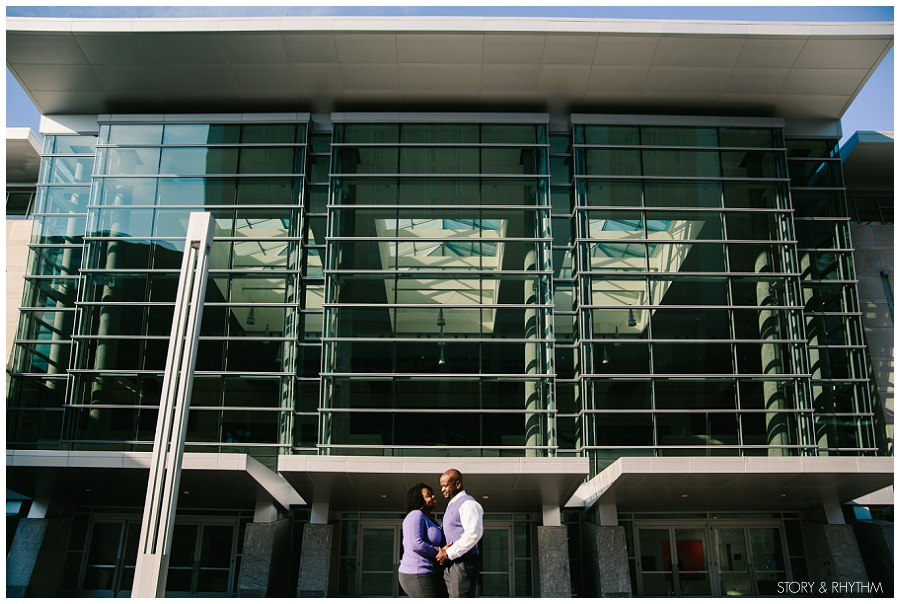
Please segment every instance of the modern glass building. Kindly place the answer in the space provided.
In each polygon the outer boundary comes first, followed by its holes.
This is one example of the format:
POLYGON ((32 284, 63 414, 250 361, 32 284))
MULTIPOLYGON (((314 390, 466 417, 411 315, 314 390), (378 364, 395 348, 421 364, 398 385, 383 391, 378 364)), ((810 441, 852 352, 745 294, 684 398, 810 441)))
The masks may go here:
POLYGON ((404 490, 456 466, 486 511, 481 596, 777 596, 791 580, 894 586, 859 553, 892 542, 893 523, 856 523, 862 496, 871 513, 892 502, 892 402, 886 414, 865 337, 840 151, 840 116, 893 44, 893 24, 771 24, 453 19, 293 19, 184 21, 8 19, 7 65, 42 111, 44 139, 19 322, 7 372, 7 486, 28 499, 8 556, 7 594, 43 596, 128 596, 133 580, 140 523, 189 213, 211 212, 215 224, 167 589, 172 596, 396 596, 404 490))

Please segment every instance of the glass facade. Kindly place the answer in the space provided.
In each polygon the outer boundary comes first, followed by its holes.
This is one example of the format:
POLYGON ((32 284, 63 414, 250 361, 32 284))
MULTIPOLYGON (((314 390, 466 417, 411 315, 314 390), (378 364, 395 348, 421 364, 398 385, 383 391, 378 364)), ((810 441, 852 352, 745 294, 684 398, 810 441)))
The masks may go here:
POLYGON ((100 123, 99 135, 47 136, 35 205, 31 261, 13 358, 7 415, 8 448, 151 450, 186 223, 190 211, 209 210, 217 223, 185 450, 249 453, 273 468, 278 454, 553 457, 588 456, 593 476, 620 456, 767 456, 875 454, 875 447, 846 202, 835 140, 785 139, 781 127, 699 121, 689 126, 598 116, 454 116, 333 114, 331 121, 256 115, 233 121, 160 116, 100 123))

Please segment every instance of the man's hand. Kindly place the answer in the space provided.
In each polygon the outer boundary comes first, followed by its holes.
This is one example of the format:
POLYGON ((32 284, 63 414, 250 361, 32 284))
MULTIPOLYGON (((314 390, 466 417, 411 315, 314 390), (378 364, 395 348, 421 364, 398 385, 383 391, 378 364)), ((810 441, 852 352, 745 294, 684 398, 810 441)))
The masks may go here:
POLYGON ((446 553, 446 549, 439 549, 436 554, 436 561, 442 566, 446 564, 450 561, 446 553))

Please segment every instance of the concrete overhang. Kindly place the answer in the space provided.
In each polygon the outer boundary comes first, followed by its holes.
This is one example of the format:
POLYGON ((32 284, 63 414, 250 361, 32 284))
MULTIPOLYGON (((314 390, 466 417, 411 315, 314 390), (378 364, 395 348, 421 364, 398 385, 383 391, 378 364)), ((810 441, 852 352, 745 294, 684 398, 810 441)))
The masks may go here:
MULTIPOLYGON (((76 505, 143 506, 148 481, 151 452, 91 451, 45 451, 7 450, 6 477, 7 487, 32 498, 48 497, 76 505)), ((252 508, 259 500, 273 500, 285 509, 306 503, 283 478, 246 454, 202 453, 184 453, 178 505, 184 507, 252 508)))
POLYGON ((42 148, 42 143, 39 137, 29 128, 6 128, 6 183, 17 183, 33 185, 37 182, 40 165, 40 155, 42 148))
POLYGON ((615 504, 619 512, 656 511, 705 511, 802 510, 826 502, 843 503, 893 484, 893 459, 882 457, 739 457, 732 458, 700 457, 665 458, 637 457, 622 457, 581 487, 566 506, 589 508, 595 504, 615 504))
POLYGON ((588 475, 589 466, 587 458, 459 458, 391 457, 305 456, 280 456, 278 470, 307 502, 330 502, 334 509, 370 511, 404 511, 406 489, 419 482, 427 483, 437 492, 441 474, 452 467, 463 473, 465 490, 478 499, 487 512, 540 511, 542 505, 564 505, 588 475))
POLYGON ((857 131, 853 134, 840 150, 842 160, 845 185, 851 193, 855 191, 878 190, 894 190, 894 132, 857 131))
POLYGON ((545 111, 553 113, 662 113, 839 119, 893 45, 893 23, 806 23, 453 17, 285 17, 279 18, 121 19, 8 18, 6 22, 7 66, 43 114, 156 113, 310 111, 545 111))

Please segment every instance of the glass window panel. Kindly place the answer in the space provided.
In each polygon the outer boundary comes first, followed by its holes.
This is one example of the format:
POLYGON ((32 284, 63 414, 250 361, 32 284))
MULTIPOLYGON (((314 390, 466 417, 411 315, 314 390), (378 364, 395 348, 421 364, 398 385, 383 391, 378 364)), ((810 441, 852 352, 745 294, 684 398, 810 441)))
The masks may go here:
POLYGON ((587 236, 593 239, 616 241, 626 239, 645 239, 643 213, 637 210, 626 211, 592 210, 582 212, 585 217, 583 221, 587 229, 587 236))
POLYGON ((651 390, 651 381, 639 381, 635 382, 621 381, 595 380, 593 384, 593 409, 627 409, 631 410, 650 409, 652 397, 651 390))
POLYGON ((400 125, 400 142, 407 143, 479 143, 479 124, 429 124, 407 123, 400 125))
MULTIPOLYGON (((739 339, 782 338, 788 338, 790 334, 787 326, 789 311, 764 309, 760 310, 733 310, 735 337, 739 339)), ((763 283, 760 296, 768 296, 768 285, 763 283)))
POLYGON ((166 124, 163 133, 163 144, 214 144, 235 143, 239 142, 240 132, 240 125, 236 124, 166 124))
POLYGON ((649 263, 651 271, 669 272, 725 272, 725 261, 724 246, 720 244, 706 244, 702 243, 684 244, 658 243, 649 246, 649 263))
POLYGON ((591 271, 617 271, 626 272, 647 270, 646 248, 645 244, 635 243, 619 244, 617 243, 600 242, 590 244, 587 252, 591 271))
POLYGON ((726 208, 741 208, 774 209, 784 208, 788 206, 786 190, 783 185, 776 183, 743 183, 727 182, 722 185, 724 189, 724 202, 726 208))
POLYGON ((738 212, 740 213, 725 213, 725 221, 729 239, 738 240, 784 240, 789 238, 788 227, 782 214, 738 212))
POLYGON ((25 293, 23 297, 23 306, 38 307, 48 307, 67 306, 74 307, 75 298, 78 287, 78 281, 71 279, 52 279, 42 278, 40 279, 27 279, 25 285, 25 293))
POLYGON ((718 240, 723 238, 722 215, 716 212, 694 212, 669 210, 662 212, 647 211, 645 214, 647 223, 647 238, 668 241, 691 240, 695 239, 718 240))
POLYGON ((294 148, 259 148, 254 147, 241 149, 239 173, 250 174, 283 174, 295 172, 294 148))
MULTIPOLYGON (((397 173, 400 149, 392 147, 340 147, 333 150, 335 173, 342 174, 383 174, 397 173)), ((410 158, 415 158, 415 154, 408 150, 410 158)), ((419 157, 420 162, 425 162, 427 158, 419 157)))
POLYGON ((652 415, 639 413, 616 414, 601 413, 592 415, 594 434, 594 445, 599 446, 653 446, 653 420, 652 415))
POLYGON ((394 143, 399 142, 399 124, 335 124, 334 136, 336 143, 394 143))
POLYGON ((625 181, 615 180, 611 181, 601 180, 590 180, 588 181, 579 181, 580 203, 584 205, 595 206, 640 206, 642 197, 641 183, 636 181, 625 181))
POLYGON ((733 353, 731 345, 714 343, 662 342, 653 343, 654 353, 654 372, 659 373, 704 374, 729 374, 734 372, 732 357, 733 353))
POLYGON ((405 147, 400 149, 400 156, 399 173, 451 173, 474 174, 482 171, 490 173, 513 173, 513 158, 520 174, 522 168, 518 166, 519 150, 510 150, 506 149, 496 150, 469 148, 413 148, 405 147))
POLYGON ((847 216, 848 212, 845 206, 843 193, 838 191, 792 191, 791 198, 796 217, 834 217, 847 216))
POLYGON ((803 279, 824 280, 846 280, 853 279, 852 258, 849 254, 843 253, 823 251, 819 252, 799 252, 798 257, 803 279))
POLYGON ((721 184, 716 182, 681 182, 645 181, 644 186, 645 204, 649 207, 720 207, 722 203, 722 197, 721 184))
POLYGON ((613 341, 606 342, 595 342, 590 345, 593 362, 593 372, 600 374, 650 374, 650 349, 646 342, 640 343, 629 341, 620 341, 617 347, 613 341))
POLYGON ((642 156, 644 174, 652 176, 720 176, 718 152, 675 150, 650 150, 646 149, 641 152, 642 156))
POLYGON ((713 128, 662 126, 642 126, 640 130, 641 134, 641 144, 646 145, 673 146, 718 146, 717 130, 713 128))
MULTIPOLYGON (((740 408, 746 410, 779 409, 796 409, 795 384, 790 381, 755 381, 740 380, 739 385, 739 394, 740 408)), ((748 414, 744 416, 745 435, 747 434, 750 418, 760 417, 748 414)), ((765 438, 765 431, 759 433, 765 438)), ((757 425, 754 419, 753 426, 757 425)))
POLYGON ((842 187, 840 162, 834 161, 790 161, 788 167, 791 179, 791 187, 842 187))
POLYGON ((719 129, 719 145, 725 147, 778 147, 783 146, 780 129, 723 127, 719 129))
POLYGON ((569 134, 563 135, 553 134, 549 136, 551 154, 567 154, 571 153, 571 140, 568 135, 569 134))
POLYGON ((111 178, 109 179, 99 179, 100 188, 99 203, 103 205, 151 205, 155 204, 157 180, 144 178, 140 179, 125 179, 111 178))
POLYGON ((327 212, 327 205, 329 201, 328 196, 328 187, 312 186, 307 188, 307 193, 309 201, 308 208, 309 213, 316 214, 323 214, 327 212))
POLYGON ((481 124, 481 135, 483 143, 507 143, 540 144, 546 142, 545 126, 538 124, 481 124))
POLYGON ((70 358, 71 346, 66 343, 47 342, 36 344, 17 344, 14 353, 14 366, 22 373, 57 374, 65 372, 70 358))
POLYGON ((305 128, 301 126, 299 128, 294 124, 244 124, 242 128, 242 143, 284 143, 303 142, 303 137, 305 133, 305 128))
POLYGON ((82 247, 71 248, 65 247, 42 248, 39 253, 35 253, 33 257, 34 261, 30 274, 35 275, 75 275, 81 267, 82 247))
POLYGON ((790 248, 785 246, 754 244, 728 244, 729 271, 738 272, 752 272, 756 273, 771 272, 781 272, 785 271, 784 260, 790 252, 790 248))
POLYGON ((329 154, 331 151, 331 136, 330 132, 325 134, 312 134, 310 137, 310 145, 312 153, 322 153, 329 154))
POLYGON ((86 223, 86 217, 74 215, 68 216, 61 215, 57 216, 35 217, 32 243, 39 244, 66 244, 73 243, 80 244, 85 233, 86 223))
POLYGON ((651 325, 654 338, 669 339, 730 339, 731 334, 728 311, 724 309, 686 309, 660 308, 651 313, 651 325))
POLYGON ((315 183, 327 183, 329 180, 329 175, 330 157, 320 156, 314 156, 310 158, 309 167, 309 181, 315 183))
POLYGON ((292 188, 293 180, 286 178, 254 179, 238 179, 237 204, 242 205, 294 205, 299 204, 299 193, 292 188))
POLYGON ((45 138, 53 140, 47 141, 49 144, 50 153, 65 153, 94 154, 97 136, 93 135, 76 135, 72 136, 66 135, 59 135, 45 138))
POLYGON ((233 174, 237 172, 238 149, 234 148, 167 148, 162 150, 162 161, 160 173, 165 174, 185 175, 208 174, 233 174))
POLYGON ((725 413, 675 413, 657 414, 656 419, 658 444, 662 446, 683 445, 703 445, 710 446, 738 444, 737 415, 725 413))
POLYGON ((692 278, 679 277, 670 279, 650 278, 650 303, 665 305, 728 305, 727 288, 727 281, 722 278, 706 278, 700 277, 692 278))
POLYGON ((37 190, 37 198, 32 211, 36 213, 85 213, 90 197, 90 188, 86 187, 42 187, 37 190))
POLYGON ((8 187, 6 198, 6 217, 17 216, 25 217, 28 214, 35 192, 30 190, 22 191, 12 190, 8 187))
POLYGON ((158 204, 163 205, 231 205, 235 203, 235 179, 202 179, 198 178, 188 179, 162 178, 159 182, 158 204))
POLYGON ((720 382, 706 381, 700 382, 657 380, 654 387, 655 393, 655 405, 657 409, 736 409, 736 390, 734 382, 720 382))
POLYGON ((109 126, 109 143, 130 144, 159 144, 162 138, 163 124, 140 125, 114 124, 109 126))
POLYGON ((587 174, 596 175, 641 175, 641 152, 637 150, 597 149, 586 149, 584 153, 587 174))
POLYGON ((784 278, 773 278, 731 277, 732 304, 736 306, 776 306, 785 304, 784 278))
POLYGON ((53 158, 43 158, 40 173, 42 178, 41 182, 56 183, 90 183, 94 162, 94 157, 55 157, 53 158))
POLYGON ((855 312, 854 295, 851 286, 843 285, 824 285, 806 286, 802 290, 807 311, 820 312, 855 312))
POLYGON ((567 185, 571 183, 572 177, 572 161, 571 157, 550 157, 550 164, 551 184, 567 185))
POLYGON ((102 210, 98 212, 97 227, 90 235, 95 236, 138 237, 148 237, 152 234, 153 216, 153 210, 149 209, 143 210, 102 210))
POLYGON ((105 151, 107 158, 105 173, 113 175, 147 175, 159 173, 160 150, 152 148, 124 149, 117 149, 113 148, 105 151))
POLYGON ((838 141, 833 139, 787 139, 786 144, 789 149, 789 158, 832 158, 840 156, 838 141))
POLYGON ((748 151, 744 152, 723 152, 721 153, 722 169, 722 175, 726 177, 741 178, 781 178, 785 175, 783 154, 779 152, 748 151))
POLYGON ((847 231, 841 223, 826 221, 796 220, 794 224, 799 247, 810 248, 847 248, 847 231))
POLYGON ((636 145, 640 144, 639 128, 636 126, 578 125, 575 129, 576 142, 581 144, 602 145, 636 145))
POLYGON ((554 187, 551 190, 551 199, 552 213, 557 214, 570 214, 573 209, 573 196, 570 188, 554 187))

